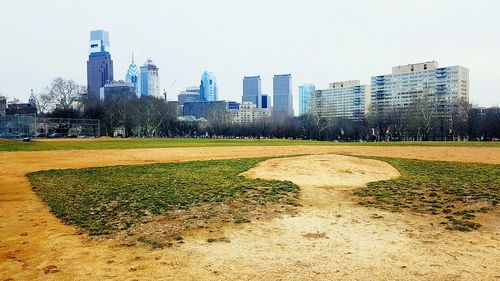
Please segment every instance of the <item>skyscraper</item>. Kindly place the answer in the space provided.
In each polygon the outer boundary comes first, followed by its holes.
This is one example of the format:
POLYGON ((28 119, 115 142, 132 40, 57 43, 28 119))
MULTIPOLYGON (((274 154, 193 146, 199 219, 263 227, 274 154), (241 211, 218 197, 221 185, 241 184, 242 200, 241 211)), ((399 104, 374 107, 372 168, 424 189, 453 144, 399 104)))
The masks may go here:
POLYGON ((302 115, 306 114, 309 110, 309 101, 310 95, 315 89, 315 88, 314 84, 302 84, 299 88, 299 116, 302 115))
POLYGON ((158 68, 152 61, 150 57, 140 68, 140 93, 141 97, 152 96, 160 99, 160 84, 159 79, 158 68))
POLYGON ((89 53, 90 51, 89 58, 87 62, 87 81, 88 99, 92 102, 99 102, 100 98, 100 89, 107 83, 113 81, 113 61, 111 60, 111 56, 109 52, 110 47, 109 38, 109 32, 102 30, 96 30, 90 32, 89 53))
POLYGON ((217 84, 216 79, 212 72, 206 71, 202 74, 201 78, 200 89, 200 100, 203 101, 217 101, 218 99, 218 95, 217 84))
POLYGON ((245 103, 251 102, 251 103, 255 104, 257 108, 262 108, 262 104, 261 81, 260 76, 245 76, 243 80, 243 91, 242 102, 245 103))
POLYGON ((140 97, 140 91, 139 86, 140 82, 139 79, 140 73, 138 68, 134 61, 134 57, 132 53, 132 60, 130 65, 129 66, 126 76, 125 81, 134 85, 134 90, 137 96, 140 97))
POLYGON ((283 74, 279 75, 274 75, 273 82, 273 116, 278 118, 283 117, 293 117, 293 102, 292 91, 291 74, 283 74))

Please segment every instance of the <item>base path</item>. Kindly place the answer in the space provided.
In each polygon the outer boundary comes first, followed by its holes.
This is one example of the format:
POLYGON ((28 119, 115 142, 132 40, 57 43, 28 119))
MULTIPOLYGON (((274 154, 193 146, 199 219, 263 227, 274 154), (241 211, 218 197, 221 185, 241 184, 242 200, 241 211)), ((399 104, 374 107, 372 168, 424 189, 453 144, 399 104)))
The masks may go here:
POLYGON ((478 231, 467 233, 445 231, 441 226, 429 224, 429 217, 406 214, 396 214, 358 206, 350 200, 351 189, 372 180, 395 176, 396 171, 385 163, 342 156, 324 155, 269 160, 250 170, 247 175, 292 180, 301 186, 301 207, 298 215, 240 225, 227 225, 220 231, 230 242, 206 243, 210 233, 195 233, 185 238, 185 243, 161 250, 154 250, 140 246, 128 247, 120 246, 116 241, 90 237, 78 233, 75 228, 62 224, 34 194, 25 176, 26 172, 56 168, 74 168, 176 161, 302 154, 317 154, 334 153, 467 162, 500 163, 500 148, 440 147, 427 147, 296 146, 292 147, 222 147, 84 151, 0 152, 0 274, 1 280, 135 280, 333 280, 337 279, 352 280, 376 279, 383 280, 458 280, 495 280, 500 273, 499 231, 498 215, 483 218, 491 221, 478 231))

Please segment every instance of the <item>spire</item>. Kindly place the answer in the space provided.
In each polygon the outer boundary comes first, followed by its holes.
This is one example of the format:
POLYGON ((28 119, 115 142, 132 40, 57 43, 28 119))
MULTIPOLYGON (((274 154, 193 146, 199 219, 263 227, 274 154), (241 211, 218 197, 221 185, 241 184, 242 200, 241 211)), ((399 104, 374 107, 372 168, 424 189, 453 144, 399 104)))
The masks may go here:
POLYGON ((132 64, 134 64, 134 53, 132 51, 132 64))

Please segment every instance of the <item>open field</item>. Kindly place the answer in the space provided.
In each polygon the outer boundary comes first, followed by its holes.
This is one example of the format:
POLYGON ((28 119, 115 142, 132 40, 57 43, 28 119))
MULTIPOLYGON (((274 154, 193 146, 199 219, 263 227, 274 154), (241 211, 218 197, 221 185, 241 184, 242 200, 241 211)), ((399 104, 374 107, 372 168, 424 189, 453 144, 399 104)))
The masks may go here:
POLYGON ((298 186, 288 181, 274 181, 258 179, 249 179, 238 176, 266 158, 248 158, 244 159, 198 161, 182 163, 173 163, 79 169, 42 171, 28 174, 34 190, 51 209, 53 213, 65 222, 79 227, 92 235, 110 234, 120 232, 133 236, 133 232, 143 240, 153 241, 151 236, 163 236, 162 242, 155 238, 156 244, 169 243, 180 235, 182 231, 221 221, 237 223, 248 222, 256 216, 267 216, 263 213, 268 209, 275 211, 288 206, 294 207, 299 190, 298 186), (173 224, 158 229, 147 236, 143 233, 137 234, 134 226, 167 219, 173 224), (185 222, 175 223, 171 214, 181 214, 185 222))
POLYGON ((486 147, 336 146, 307 146, 240 147, 205 147, 154 149, 11 152, 0 153, 0 269, 3 279, 22 280, 126 279, 195 280, 340 280, 362 280, 367 279, 392 280, 497 280, 500 270, 500 229, 498 208, 486 213, 477 213, 474 219, 483 226, 470 232, 451 231, 440 225, 441 219, 426 213, 401 212, 397 213, 359 205, 353 192, 372 181, 395 179, 400 173, 388 164, 377 160, 325 154, 341 154, 459 162, 500 164, 500 147, 486 147), (91 237, 70 226, 62 224, 33 192, 25 174, 42 170, 140 164, 197 160, 281 156, 299 154, 322 154, 298 158, 271 159, 259 164, 244 175, 269 180, 290 180, 300 186, 299 213, 241 224, 224 224, 190 231, 183 236, 183 243, 160 249, 137 246, 125 247, 118 241, 91 237))
POLYGON ((156 138, 148 139, 119 139, 104 138, 100 139, 41 139, 29 142, 6 140, 0 139, 0 151, 34 151, 57 150, 84 150, 126 149, 153 148, 188 147, 210 147, 233 146, 267 146, 312 145, 316 146, 320 145, 335 146, 343 145, 356 146, 380 146, 384 147, 389 146, 440 146, 463 147, 500 147, 500 142, 414 142, 393 142, 389 143, 385 142, 363 143, 354 142, 344 143, 304 140, 280 140, 264 139, 260 140, 252 139, 163 139, 156 138))
POLYGON ((477 213, 485 213, 497 207, 500 202, 500 165, 419 161, 415 160, 384 158, 377 158, 392 165, 402 173, 401 177, 385 181, 371 182, 365 187, 354 193, 367 199, 361 201, 362 205, 375 207, 395 211, 409 210, 413 212, 430 214, 442 218, 441 224, 445 225, 447 229, 465 231, 480 228, 480 224, 474 221, 477 213))

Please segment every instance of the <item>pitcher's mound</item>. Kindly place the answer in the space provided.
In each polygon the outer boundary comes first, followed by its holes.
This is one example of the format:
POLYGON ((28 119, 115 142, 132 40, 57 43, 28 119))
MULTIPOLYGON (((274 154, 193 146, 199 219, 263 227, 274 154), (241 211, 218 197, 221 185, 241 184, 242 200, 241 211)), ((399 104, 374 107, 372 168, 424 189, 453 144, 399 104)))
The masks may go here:
POLYGON ((316 155, 271 159, 260 163, 255 167, 241 174, 245 177, 278 180, 288 180, 293 182, 300 186, 317 187, 350 187, 355 188, 363 186, 370 182, 390 179, 400 176, 399 172, 393 167, 387 163, 381 161, 347 156, 329 154, 327 155, 316 155))

